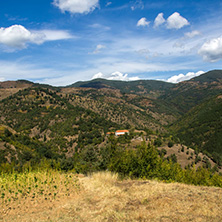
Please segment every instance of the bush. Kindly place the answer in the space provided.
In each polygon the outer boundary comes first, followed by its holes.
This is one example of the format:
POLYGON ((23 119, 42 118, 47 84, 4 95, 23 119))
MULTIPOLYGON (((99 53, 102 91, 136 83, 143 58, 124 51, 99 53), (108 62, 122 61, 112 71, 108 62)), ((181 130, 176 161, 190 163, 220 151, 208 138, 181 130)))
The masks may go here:
POLYGON ((154 145, 158 147, 160 147, 162 145, 162 141, 161 138, 158 137, 158 138, 154 140, 154 145))
POLYGON ((174 143, 171 141, 168 142, 168 147, 170 148, 174 146, 174 143))

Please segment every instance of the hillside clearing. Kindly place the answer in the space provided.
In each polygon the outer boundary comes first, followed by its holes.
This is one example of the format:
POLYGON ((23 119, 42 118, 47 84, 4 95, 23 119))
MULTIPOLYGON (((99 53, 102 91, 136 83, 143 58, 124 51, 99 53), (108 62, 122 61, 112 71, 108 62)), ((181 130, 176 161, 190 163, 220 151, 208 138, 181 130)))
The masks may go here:
POLYGON ((89 177, 85 177, 79 178, 80 184, 80 190, 76 193, 65 197, 50 203, 46 200, 37 202, 33 206, 28 202, 24 202, 23 205, 15 206, 20 210, 11 208, 6 211, 0 218, 1 221, 222 221, 222 188, 193 186, 175 183, 170 184, 147 180, 118 180, 117 174, 112 174, 108 172, 102 172, 96 173, 89 177))

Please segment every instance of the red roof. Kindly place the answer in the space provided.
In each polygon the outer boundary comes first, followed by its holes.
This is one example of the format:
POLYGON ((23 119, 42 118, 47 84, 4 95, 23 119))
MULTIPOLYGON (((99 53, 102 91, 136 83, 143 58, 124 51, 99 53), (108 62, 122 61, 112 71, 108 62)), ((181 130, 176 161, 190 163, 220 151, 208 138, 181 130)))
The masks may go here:
POLYGON ((111 135, 109 134, 114 134, 114 132, 107 132, 106 134, 111 135))
POLYGON ((126 130, 117 130, 116 133, 127 132, 128 133, 130 131, 126 130))

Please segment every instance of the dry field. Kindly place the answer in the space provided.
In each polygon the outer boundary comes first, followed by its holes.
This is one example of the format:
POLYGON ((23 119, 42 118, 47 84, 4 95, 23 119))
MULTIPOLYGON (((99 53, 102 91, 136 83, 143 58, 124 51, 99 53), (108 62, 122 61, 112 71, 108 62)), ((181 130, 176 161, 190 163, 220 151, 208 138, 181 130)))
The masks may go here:
POLYGON ((55 200, 51 199, 47 200, 41 198, 33 204, 30 199, 24 200, 9 209, 5 209, 0 216, 0 221, 78 221, 131 221, 196 221, 217 222, 222 221, 222 188, 209 187, 191 186, 182 184, 174 183, 169 184, 156 181, 142 180, 118 180, 118 175, 105 172, 93 174, 91 177, 79 177, 79 188, 71 192, 70 195, 61 195, 55 200))

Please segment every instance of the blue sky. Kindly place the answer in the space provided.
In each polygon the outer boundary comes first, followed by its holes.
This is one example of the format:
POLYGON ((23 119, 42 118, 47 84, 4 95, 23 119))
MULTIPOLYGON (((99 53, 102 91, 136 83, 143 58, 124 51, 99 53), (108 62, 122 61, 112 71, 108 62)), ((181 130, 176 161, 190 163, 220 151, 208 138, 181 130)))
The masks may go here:
POLYGON ((34 82, 45 83, 57 86, 68 85, 81 80, 89 80, 97 77, 122 80, 155 79, 176 82, 186 80, 209 70, 222 68, 222 0, 177 1, 173 0, 169 1, 162 0, 158 1, 138 0, 29 0, 8 0, 0 2, 0 81, 26 79, 34 82))

